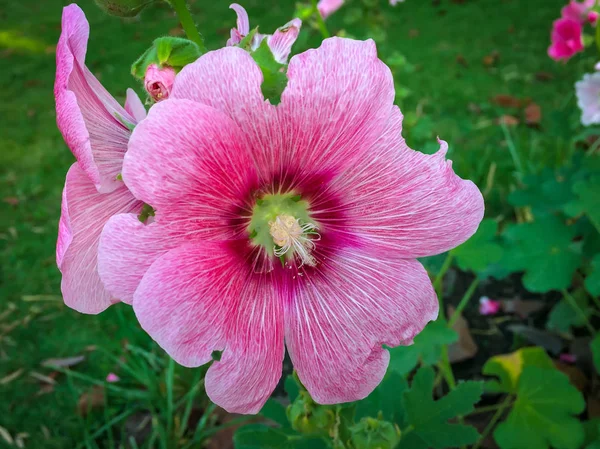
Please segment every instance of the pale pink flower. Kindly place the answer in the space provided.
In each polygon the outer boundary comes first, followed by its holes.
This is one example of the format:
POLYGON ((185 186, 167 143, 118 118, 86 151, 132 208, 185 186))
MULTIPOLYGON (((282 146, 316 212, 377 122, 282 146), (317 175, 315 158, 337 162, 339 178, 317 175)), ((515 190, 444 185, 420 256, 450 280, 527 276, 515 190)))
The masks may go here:
POLYGON ((133 308, 143 328, 180 364, 191 367, 208 363, 214 350, 224 351, 206 374, 206 390, 211 400, 232 413, 257 413, 280 379, 285 347, 303 384, 317 402, 329 404, 363 399, 379 384, 387 369, 390 354, 382 346, 407 345, 438 312, 438 302, 427 273, 416 258, 444 252, 470 238, 483 217, 483 198, 474 183, 457 178, 445 156, 448 144, 440 140, 441 151, 431 156, 409 149, 401 135, 403 115, 395 105, 393 74, 378 58, 374 42, 331 38, 318 47, 290 59, 288 81, 278 106, 271 105, 261 94, 262 72, 247 52, 234 46, 207 53, 179 73, 169 99, 156 104, 133 132, 123 167, 123 179, 135 196, 156 208, 155 222, 142 225, 133 213, 112 217, 103 230, 99 252, 100 271, 106 286, 116 297, 133 299, 133 308))
POLYGON ((581 2, 575 0, 571 0, 561 11, 561 17, 575 20, 582 24, 589 23, 593 25, 597 22, 598 17, 598 13, 591 10, 595 6, 596 0, 585 0, 581 2))
POLYGON ((552 43, 548 50, 549 56, 555 60, 568 60, 577 53, 584 50, 582 31, 582 26, 578 21, 568 18, 562 18, 557 20, 553 24, 553 28, 551 38, 552 43))
POLYGON ((141 205, 117 177, 121 173, 123 159, 131 132, 129 128, 145 117, 146 112, 140 100, 132 90, 128 90, 125 110, 119 105, 85 66, 85 58, 89 33, 89 25, 82 10, 74 3, 63 10, 61 35, 57 47, 57 67, 55 85, 57 124, 67 144, 77 159, 68 171, 63 192, 57 247, 57 264, 62 274, 61 288, 65 303, 76 310, 86 313, 99 313, 115 301, 104 288, 97 272, 97 249, 100 233, 107 220, 114 214, 139 210, 141 205))
POLYGON ((325 19, 342 7, 344 3, 344 0, 320 0, 317 5, 317 8, 323 19, 325 19))
POLYGON ((150 64, 147 68, 144 79, 144 87, 153 100, 158 101, 164 100, 168 98, 172 89, 176 75, 175 70, 171 67, 160 67, 156 64, 150 64))
POLYGON ((575 83, 575 87, 578 105, 581 111, 582 111, 581 122, 584 126, 587 126, 600 123, 600 72, 596 72, 591 74, 585 74, 582 80, 575 83))
MULTIPOLYGON (((251 50, 256 50, 264 39, 267 39, 267 43, 277 61, 283 64, 287 62, 291 49, 299 34, 302 23, 300 19, 296 18, 277 29, 273 35, 255 33, 250 44, 251 50)), ((237 13, 237 28, 231 29, 231 37, 227 42, 227 46, 231 46, 238 45, 250 32, 249 18, 247 12, 241 5, 234 3, 229 6, 237 13)))
POLYGON ((479 311, 481 315, 494 315, 498 313, 502 307, 502 303, 500 301, 492 300, 486 296, 482 296, 479 301, 480 302, 479 311))
POLYGON ((594 68, 596 71, 600 71, 600 62, 597 62, 594 67, 594 68))
POLYGON ((108 374, 106 378, 106 382, 111 383, 115 383, 120 381, 120 377, 112 372, 108 374))

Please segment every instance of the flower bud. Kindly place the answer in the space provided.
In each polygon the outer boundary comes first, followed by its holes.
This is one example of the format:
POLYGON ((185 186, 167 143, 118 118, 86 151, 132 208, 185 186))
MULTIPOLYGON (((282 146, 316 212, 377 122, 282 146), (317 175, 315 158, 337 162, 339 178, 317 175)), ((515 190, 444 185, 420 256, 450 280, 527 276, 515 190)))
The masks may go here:
POLYGON ((297 398, 287 409, 287 413, 293 429, 301 433, 311 435, 318 435, 325 436, 329 435, 329 429, 335 424, 335 414, 331 408, 327 406, 323 406, 315 403, 306 391, 301 391, 297 398))
POLYGON ((363 449, 393 449, 399 441, 400 437, 400 431, 392 423, 371 417, 366 417, 350 428, 351 434, 351 439, 355 447, 363 449))
POLYGON ((152 46, 145 51, 133 64, 131 68, 132 75, 139 79, 145 79, 149 66, 153 64, 161 68, 170 67, 177 73, 186 65, 195 61, 200 57, 202 53, 197 45, 188 39, 172 37, 162 37, 154 40, 152 46))
POLYGON ((109 15, 121 17, 133 17, 139 14, 144 8, 148 6, 156 0, 95 0, 96 4, 109 15))
POLYGON ((150 64, 147 68, 144 80, 144 87, 153 100, 157 101, 166 100, 169 96, 175 79, 176 73, 173 68, 168 66, 161 68, 155 64, 150 64))

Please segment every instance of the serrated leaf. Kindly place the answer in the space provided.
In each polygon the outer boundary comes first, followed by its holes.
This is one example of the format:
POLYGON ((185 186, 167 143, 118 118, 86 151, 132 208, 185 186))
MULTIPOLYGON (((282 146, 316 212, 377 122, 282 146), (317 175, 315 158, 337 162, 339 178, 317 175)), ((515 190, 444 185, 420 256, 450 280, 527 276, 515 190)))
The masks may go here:
POLYGON ((266 418, 271 420, 279 425, 284 428, 289 428, 290 424, 286 412, 286 408, 278 401, 272 398, 269 398, 261 410, 260 415, 266 418))
POLYGON ((404 393, 404 405, 406 412, 406 424, 412 429, 402 437, 400 445, 403 449, 425 449, 429 448, 438 449, 456 447, 474 443, 479 436, 475 428, 465 425, 447 423, 450 419, 470 413, 474 408, 474 404, 479 401, 483 392, 483 386, 481 382, 475 382, 471 381, 458 384, 456 388, 446 396, 436 401, 433 400, 433 393, 435 372, 429 367, 423 367, 418 371, 413 380, 410 390, 404 393))
POLYGON ((501 259, 503 252, 502 247, 495 242, 498 226, 497 222, 492 219, 484 219, 481 223, 477 231, 471 238, 461 245, 453 249, 450 253, 455 257, 457 264, 461 270, 466 271, 481 272, 493 263, 497 262, 501 259))
POLYGON ((585 407, 585 402, 581 394, 574 386, 570 384, 567 376, 556 370, 549 370, 533 366, 529 366, 524 368, 520 378, 517 393, 517 399, 510 414, 506 420, 498 426, 493 436, 501 449, 547 449, 551 447, 563 449, 577 449, 584 442, 584 431, 581 422, 574 416, 582 412, 585 407))
POLYGON ((543 349, 538 347, 527 347, 509 354, 495 356, 489 359, 482 368, 482 373, 486 375, 498 377, 499 382, 491 381, 486 384, 486 391, 513 393, 517 392, 518 383, 524 368, 528 366, 533 366, 546 369, 554 369, 553 362, 543 349))
POLYGON ((600 176, 592 176, 589 179, 575 183, 572 190, 577 194, 578 198, 569 205, 571 209, 578 210, 586 214, 599 231, 600 229, 600 176))
POLYGON ((413 345, 409 346, 401 346, 390 349, 391 360, 390 361, 390 369, 398 374, 405 375, 414 369, 421 359, 424 364, 431 365, 437 363, 441 358, 443 346, 451 344, 458 340, 458 334, 453 330, 447 327, 447 323, 440 320, 428 323, 421 333, 415 337, 413 345))
POLYGON ((581 254, 576 253, 571 247, 575 232, 575 228, 567 226, 562 220, 554 216, 546 216, 532 223, 526 223, 510 227, 507 231, 509 245, 501 262, 506 269, 516 271, 526 271, 523 280, 524 285, 530 292, 547 292, 551 290, 560 290, 569 287, 574 273, 581 264, 581 254))
POLYGON ((261 85, 261 90, 265 99, 269 100, 271 104, 276 105, 280 102, 282 93, 287 85, 287 75, 281 70, 286 66, 276 61, 274 55, 269 47, 266 39, 264 39, 256 50, 251 53, 254 60, 260 68, 263 75, 263 81, 261 85))
POLYGON ((592 270, 585 279, 585 286, 587 290, 591 295, 596 296, 600 296, 600 254, 596 254, 592 261, 592 270))
POLYGON ((552 309, 548 317, 547 328, 561 332, 570 333, 573 327, 582 327, 586 322, 585 317, 591 313, 591 309, 589 306, 589 300, 586 293, 582 289, 573 293, 572 295, 578 307, 576 310, 568 301, 564 299, 558 302, 552 309), (580 310, 583 311, 585 316, 582 316, 580 310))
POLYGON ((408 384, 404 377, 390 370, 389 369, 383 380, 377 388, 365 399, 357 403, 355 420, 358 421, 364 417, 377 417, 381 411, 384 420, 394 423, 401 424, 404 420, 404 409, 402 403, 402 395, 408 388, 408 384))

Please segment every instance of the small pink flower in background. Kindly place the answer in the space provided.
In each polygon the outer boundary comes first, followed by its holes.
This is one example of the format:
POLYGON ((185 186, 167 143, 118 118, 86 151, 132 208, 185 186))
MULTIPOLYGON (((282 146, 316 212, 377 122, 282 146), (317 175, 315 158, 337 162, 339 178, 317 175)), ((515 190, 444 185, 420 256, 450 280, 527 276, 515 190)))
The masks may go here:
POLYGON ((111 383, 115 383, 120 381, 120 377, 115 374, 111 372, 111 373, 108 374, 106 378, 106 382, 111 383))
POLYGON ((582 3, 575 0, 571 0, 561 11, 561 17, 571 19, 583 24, 587 22, 594 25, 599 17, 597 12, 590 10, 595 6, 596 0, 584 0, 582 3))
POLYGON ((597 62, 594 67, 594 68, 596 71, 600 71, 600 62, 597 62))
POLYGON ((479 301, 480 303, 479 310, 480 314, 485 316, 498 314, 497 313, 501 310, 502 304, 500 301, 490 299, 486 296, 482 296, 479 301))
POLYGON ((317 5, 317 8, 323 19, 325 19, 342 7, 344 3, 344 0, 320 0, 317 5))
POLYGON ((164 100, 169 97, 176 75, 175 70, 171 67, 165 67, 161 68, 156 64, 150 64, 147 68, 144 79, 144 87, 153 100, 158 101, 164 100))
POLYGON ((575 83, 575 87, 578 105, 582 112, 581 123, 586 126, 600 123, 600 72, 596 72, 591 74, 585 74, 582 80, 575 83))
POLYGON ((576 363, 577 359, 577 358, 574 354, 566 353, 562 353, 564 354, 560 354, 559 359, 560 361, 568 364, 572 364, 576 363))
MULTIPOLYGON (((256 50, 264 39, 267 39, 267 43, 273 54, 276 61, 283 64, 286 63, 292 48, 299 34, 302 23, 300 19, 296 18, 277 29, 273 35, 255 33, 250 44, 251 50, 256 50)), ((246 11, 241 5, 234 3, 229 6, 237 13, 237 28, 231 29, 231 37, 227 42, 227 46, 231 46, 238 45, 250 32, 250 25, 248 15, 246 11)))
POLYGON ((132 213, 113 216, 103 229, 98 258, 102 281, 117 298, 129 298, 142 327, 181 365, 192 367, 208 363, 214 350, 223 351, 219 361, 214 361, 206 376, 206 390, 211 400, 232 413, 258 413, 279 381, 286 347, 300 378, 316 402, 330 404, 363 399, 380 383, 388 367, 389 353, 382 346, 407 345, 438 312, 438 302, 429 277, 416 258, 441 253, 467 240, 476 230, 484 213, 483 197, 475 185, 456 176, 446 158, 447 144, 440 140, 441 150, 432 156, 411 150, 401 136, 403 115, 395 105, 393 74, 378 58, 374 42, 330 38, 319 47, 291 58, 287 86, 277 107, 265 101, 261 91, 262 72, 247 51, 233 46, 207 53, 178 73, 170 98, 153 106, 147 118, 134 129, 123 166, 123 180, 135 196, 156 209, 155 221, 143 225, 132 213))
POLYGON ((552 43, 548 50, 549 56, 555 60, 567 60, 579 52, 584 50, 582 31, 582 25, 576 20, 568 18, 562 18, 557 20, 553 24, 553 28, 551 38, 552 43))
POLYGON ((394 6, 398 4, 399 3, 401 3, 405 1, 403 0, 390 0, 390 5, 394 6))
POLYGON ((138 211, 142 205, 117 178, 121 172, 123 159, 131 133, 130 127, 145 117, 146 112, 140 100, 133 90, 128 89, 125 109, 107 92, 85 65, 89 25, 82 10, 77 5, 73 4, 63 9, 61 35, 56 50, 57 67, 55 85, 56 110, 58 127, 77 160, 68 171, 63 192, 56 256, 58 266, 62 274, 61 288, 66 305, 84 313, 99 313, 117 300, 104 288, 97 271, 97 250, 101 229, 113 214, 138 211))

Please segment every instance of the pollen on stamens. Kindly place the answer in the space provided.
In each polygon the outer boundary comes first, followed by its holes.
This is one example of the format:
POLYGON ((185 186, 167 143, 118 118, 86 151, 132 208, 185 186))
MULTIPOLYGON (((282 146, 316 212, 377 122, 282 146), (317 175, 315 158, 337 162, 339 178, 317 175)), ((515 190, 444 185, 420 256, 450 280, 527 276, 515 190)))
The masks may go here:
POLYGON ((291 254, 298 256, 301 261, 301 266, 305 264, 311 266, 316 266, 316 261, 312 254, 315 247, 314 240, 318 240, 319 235, 316 233, 317 227, 312 223, 308 223, 300 224, 300 220, 290 215, 283 214, 277 216, 275 220, 268 223, 269 227, 269 231, 275 245, 274 250, 275 256, 280 257, 291 252, 291 254), (308 237, 312 235, 317 237, 316 239, 308 237))

